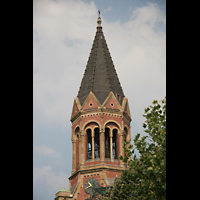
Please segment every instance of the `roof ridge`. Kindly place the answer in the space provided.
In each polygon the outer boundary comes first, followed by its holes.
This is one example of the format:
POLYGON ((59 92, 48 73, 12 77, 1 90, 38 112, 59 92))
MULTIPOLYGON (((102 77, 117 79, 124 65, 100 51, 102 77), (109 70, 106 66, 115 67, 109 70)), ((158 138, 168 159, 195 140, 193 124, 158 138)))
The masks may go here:
MULTIPOLYGON (((122 92, 123 96, 125 96, 121 85, 119 80, 118 75, 113 62, 109 49, 104 35, 103 36, 104 38, 106 48, 109 54, 110 59, 112 63, 113 69, 114 67, 115 74, 117 78, 120 88, 122 92)), ((102 33, 103 34, 103 31, 102 33)))
POLYGON ((108 70, 108 67, 106 59, 105 52, 104 48, 103 41, 105 38, 103 34, 103 31, 102 33, 103 37, 101 38, 101 42, 103 51, 104 59, 106 67, 106 71, 108 79, 108 80, 110 91, 112 90, 111 87, 110 78, 108 70))
POLYGON ((94 46, 97 36, 98 28, 95 35, 95 36, 93 40, 93 42, 89 57, 88 58, 88 59, 85 70, 83 76, 79 89, 77 97, 78 96, 79 96, 83 82, 86 72, 88 68, 88 66, 90 59, 92 53, 94 48, 96 48, 94 46))
MULTIPOLYGON (((95 46, 94 49, 95 47, 94 51, 95 55, 94 58, 93 71, 92 76, 91 87, 91 91, 93 91, 93 87, 95 75, 95 70, 96 64, 97 52, 98 44, 97 42, 95 46)), ((96 34, 95 40, 98 39, 98 35, 96 34)))
POLYGON ((67 188, 62 187, 61 189, 56 192, 56 194, 59 192, 69 192, 67 193, 71 192, 70 193, 72 192, 66 189, 67 188))

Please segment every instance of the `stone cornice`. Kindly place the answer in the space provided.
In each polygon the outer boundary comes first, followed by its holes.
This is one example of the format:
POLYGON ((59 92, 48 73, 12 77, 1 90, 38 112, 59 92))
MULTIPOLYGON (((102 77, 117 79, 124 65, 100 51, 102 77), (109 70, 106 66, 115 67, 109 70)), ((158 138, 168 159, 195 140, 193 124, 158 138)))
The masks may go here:
POLYGON ((94 116, 104 114, 110 114, 117 117, 123 117, 123 118, 127 124, 131 124, 130 123, 132 120, 125 112, 117 111, 113 109, 90 109, 90 110, 88 109, 87 111, 85 110, 81 112, 79 112, 71 119, 72 125, 78 121, 80 116, 82 117, 86 117, 90 115, 94 116))
POLYGON ((70 180, 77 176, 80 172, 80 174, 91 173, 98 172, 104 170, 117 171, 121 171, 122 169, 126 169, 125 168, 121 166, 116 166, 111 164, 107 164, 101 165, 103 164, 96 164, 98 165, 86 166, 82 167, 82 169, 80 169, 74 172, 68 179, 70 180))

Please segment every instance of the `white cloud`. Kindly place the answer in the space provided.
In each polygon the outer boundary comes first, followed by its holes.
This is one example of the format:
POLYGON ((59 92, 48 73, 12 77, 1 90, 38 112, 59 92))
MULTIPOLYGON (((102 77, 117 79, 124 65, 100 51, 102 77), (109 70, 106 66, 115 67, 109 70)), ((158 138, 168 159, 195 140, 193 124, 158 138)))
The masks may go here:
POLYGON ((97 11, 93 1, 89 4, 81 1, 65 1, 61 0, 57 2, 43 0, 45 1, 34 1, 33 30, 33 57, 34 61, 33 70, 34 74, 33 81, 34 113, 41 122, 51 126, 54 122, 66 128, 66 121, 69 120, 73 102, 73 98, 77 95, 79 84, 81 80, 83 72, 91 46, 91 41, 95 34, 90 30, 95 30, 96 23, 95 19, 97 11))
MULTIPOLYGON (((33 32, 34 39, 33 43, 34 63, 33 90, 34 100, 34 116, 38 118, 42 123, 46 123, 49 127, 56 123, 65 130, 72 125, 69 121, 73 104, 73 100, 76 96, 80 85, 89 55, 96 30, 98 13, 94 2, 88 3, 81 1, 69 1, 59 0, 58 2, 43 0, 45 1, 34 1, 33 32)), ((143 108, 148 106, 154 99, 161 99, 165 96, 166 78, 165 68, 166 64, 166 37, 165 30, 160 27, 165 27, 166 19, 157 4, 149 3, 144 6, 133 10, 131 19, 125 23, 121 23, 118 21, 111 23, 101 15, 104 34, 121 83, 127 98, 128 96, 133 121, 136 127, 143 119, 139 115, 143 115, 143 108)))
POLYGON ((142 25, 144 25, 144 23, 149 24, 149 25, 153 25, 156 21, 163 21, 165 24, 166 20, 165 17, 162 12, 159 8, 157 4, 155 3, 148 2, 146 6, 136 8, 132 13, 132 15, 131 19, 137 19, 138 21, 143 23, 142 25))
POLYGON ((33 169, 33 181, 34 187, 38 187, 36 186, 41 182, 46 184, 47 185, 47 189, 53 194, 54 194, 60 189, 63 187, 64 187, 67 189, 69 189, 69 185, 68 178, 69 177, 66 173, 62 172, 60 172, 57 174, 56 174, 52 171, 52 167, 48 165, 49 166, 44 166, 40 168, 37 167, 33 169))
POLYGON ((61 156, 62 155, 57 152, 52 148, 48 147, 44 145, 40 145, 38 146, 34 146, 33 149, 34 150, 38 153, 42 155, 47 156, 53 158, 60 158, 61 156))
POLYGON ((112 7, 108 7, 108 8, 104 10, 104 14, 105 13, 109 11, 112 10, 112 7))
POLYGON ((104 22, 103 28, 106 39, 112 58, 126 97, 128 98, 132 117, 132 128, 131 132, 132 134, 131 138, 133 139, 135 134, 139 132, 143 135, 142 123, 145 121, 142 115, 144 112, 144 108, 150 105, 154 99, 163 99, 166 94, 166 34, 164 29, 166 21, 165 17, 157 5, 158 4, 148 3, 147 5, 136 9, 133 11, 132 18, 127 22, 122 24, 118 21, 111 23, 104 22))

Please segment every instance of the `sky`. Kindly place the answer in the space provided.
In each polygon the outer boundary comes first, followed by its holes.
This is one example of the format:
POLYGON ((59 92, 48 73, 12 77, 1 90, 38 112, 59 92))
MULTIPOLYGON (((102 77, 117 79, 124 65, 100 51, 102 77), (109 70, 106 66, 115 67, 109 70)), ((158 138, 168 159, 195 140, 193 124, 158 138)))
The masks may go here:
POLYGON ((131 124, 131 134, 132 144, 134 136, 138 133, 144 134, 142 125, 146 119, 143 116, 145 107, 151 105, 153 100, 162 100, 166 94, 166 0, 99 0, 33 0, 33 200, 49 200, 55 198, 55 194, 62 186, 69 190, 69 182, 68 178, 71 174, 72 164, 71 124, 70 120, 74 98, 77 96, 80 85, 93 42, 96 31, 98 12, 100 8, 102 22, 103 32, 113 61, 122 87, 125 95, 128 98, 132 121, 131 124))

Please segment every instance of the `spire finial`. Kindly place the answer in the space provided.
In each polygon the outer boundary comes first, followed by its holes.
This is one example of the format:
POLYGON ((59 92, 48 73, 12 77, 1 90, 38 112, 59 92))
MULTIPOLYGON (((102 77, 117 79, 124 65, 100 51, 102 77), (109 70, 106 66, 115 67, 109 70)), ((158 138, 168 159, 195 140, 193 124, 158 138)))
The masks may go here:
POLYGON ((98 10, 99 16, 100 19, 100 10, 98 10))
POLYGON ((101 27, 101 21, 100 14, 100 10, 98 10, 99 16, 97 21, 98 25, 97 27, 101 27))

